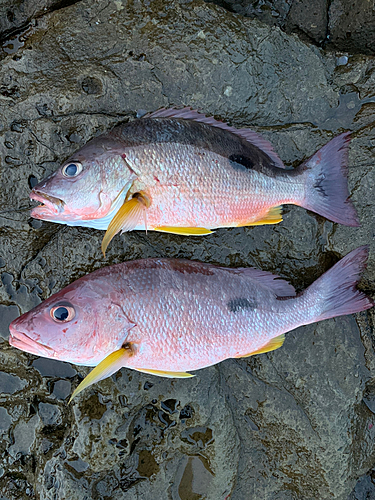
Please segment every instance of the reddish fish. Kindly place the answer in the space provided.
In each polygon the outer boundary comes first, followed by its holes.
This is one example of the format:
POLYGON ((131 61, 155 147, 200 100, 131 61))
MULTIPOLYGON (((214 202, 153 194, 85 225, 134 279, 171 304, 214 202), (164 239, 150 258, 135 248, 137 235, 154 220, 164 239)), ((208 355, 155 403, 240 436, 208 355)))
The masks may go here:
POLYGON ((31 211, 31 217, 76 226, 86 226, 107 230, 102 246, 103 253, 116 232, 146 229, 188 235, 203 235, 215 228, 279 223, 282 219, 280 205, 285 204, 296 204, 320 214, 333 221, 352 226, 358 226, 356 211, 348 198, 347 173, 348 133, 341 134, 318 151, 312 158, 293 170, 286 170, 269 142, 251 130, 234 128, 187 108, 181 110, 161 110, 135 121, 118 126, 108 133, 95 138, 75 153, 54 173, 33 188, 30 198, 43 203, 31 211))
POLYGON ((299 326, 338 316, 365 310, 373 306, 374 302, 355 287, 369 254, 366 247, 361 247, 349 254, 298 296, 290 284, 274 275, 254 269, 232 269, 183 260, 149 259, 124 263, 98 270, 76 281, 11 323, 9 343, 13 346, 31 353, 83 365, 96 366, 76 390, 73 396, 89 385, 110 375, 123 366, 151 374, 169 377, 190 377, 189 370, 197 370, 220 362, 228 358, 239 358, 276 349, 284 343, 284 333, 299 326))

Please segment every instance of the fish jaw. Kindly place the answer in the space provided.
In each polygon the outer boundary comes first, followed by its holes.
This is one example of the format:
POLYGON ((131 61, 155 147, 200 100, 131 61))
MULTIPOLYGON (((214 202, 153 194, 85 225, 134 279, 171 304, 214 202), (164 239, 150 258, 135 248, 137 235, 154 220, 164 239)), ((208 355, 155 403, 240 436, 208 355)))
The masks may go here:
POLYGON ((33 208, 30 215, 35 219, 48 220, 58 217, 64 210, 65 202, 59 198, 49 195, 38 190, 33 189, 30 194, 30 199, 41 203, 43 204, 33 208))
POLYGON ((9 327, 10 333, 9 340, 9 344, 14 347, 32 354, 49 358, 55 357, 55 351, 51 348, 42 344, 36 340, 32 338, 30 333, 27 334, 17 329, 17 319, 11 323, 9 327))

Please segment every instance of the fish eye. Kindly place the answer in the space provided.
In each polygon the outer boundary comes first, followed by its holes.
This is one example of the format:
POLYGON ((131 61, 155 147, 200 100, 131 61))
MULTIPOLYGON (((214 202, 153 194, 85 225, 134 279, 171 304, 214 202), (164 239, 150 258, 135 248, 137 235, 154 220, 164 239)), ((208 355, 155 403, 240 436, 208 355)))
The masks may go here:
POLYGON ((54 321, 58 323, 63 323, 71 321, 75 316, 75 311, 73 307, 71 306, 63 305, 59 305, 61 306, 56 306, 51 308, 50 313, 51 316, 54 321))
POLYGON ((67 177, 74 177, 78 175, 82 170, 82 164, 78 162, 72 162, 63 166, 62 170, 62 174, 67 177))

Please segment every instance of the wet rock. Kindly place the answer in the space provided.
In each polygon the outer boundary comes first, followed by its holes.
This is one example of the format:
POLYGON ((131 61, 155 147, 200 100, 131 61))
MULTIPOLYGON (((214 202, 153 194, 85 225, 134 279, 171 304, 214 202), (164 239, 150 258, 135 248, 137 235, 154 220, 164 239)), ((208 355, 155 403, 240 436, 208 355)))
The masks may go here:
POLYGON ((58 407, 49 403, 39 403, 39 415, 44 425, 49 426, 54 425, 58 425, 61 423, 62 419, 61 413, 58 407))
POLYGON ((25 381, 22 380, 18 377, 4 372, 0 372, 0 393, 5 394, 13 394, 18 391, 22 389, 27 385, 25 381))
MULTIPOLYGON (((24 312, 82 275, 109 264, 145 257, 180 257, 230 266, 256 266, 288 278, 301 291, 346 253, 360 244, 370 244, 370 259, 360 287, 372 295, 375 288, 374 155, 375 69, 371 58, 348 56, 344 64, 339 63, 340 54, 328 54, 285 33, 202 1, 137 3, 113 2, 104 5, 84 0, 42 16, 16 51, 4 56, 0 70, 0 142, 6 152, 0 159, 0 266, 1 270, 0 303, 1 334, 6 337, 7 324, 16 312, 24 312), (30 184, 50 174, 78 147, 119 122, 133 119, 139 113, 171 105, 190 105, 227 120, 237 127, 251 126, 271 141, 287 166, 296 167, 342 130, 353 130, 349 161, 349 188, 361 220, 361 228, 342 227, 298 207, 285 207, 282 223, 274 227, 220 229, 207 238, 193 239, 154 233, 135 232, 115 237, 104 261, 99 247, 103 232, 48 223, 30 226, 28 213, 30 184), (18 162, 5 162, 7 155, 18 162)), ((229 498, 300 499, 310 498, 347 500, 357 482, 374 467, 375 415, 371 409, 375 372, 373 311, 352 317, 326 321, 290 332, 281 350, 245 360, 231 360, 199 372, 191 381, 160 379, 126 369, 81 393, 68 408, 66 398, 90 369, 20 353, 2 341, 0 355, 5 389, 0 417, 5 431, 4 450, 12 460, 12 476, 0 478, 0 490, 11 498, 17 486, 25 497, 27 489, 41 499, 78 498, 154 499, 229 498)), ((293 2, 279 2, 277 7, 285 23, 293 2)), ((10 464, 1 457, 4 472, 10 464)), ((309 37, 318 36, 319 30, 308 32, 309 37)))
POLYGON ((374 5, 366 0, 334 0, 330 3, 329 12, 329 23, 330 41, 329 46, 351 53, 361 53, 374 55, 375 51, 375 14, 374 5))
POLYGON ((0 407, 0 431, 2 434, 7 432, 10 427, 12 422, 11 418, 8 413, 5 407, 0 407))
POLYGON ((23 421, 18 422, 13 432, 14 436, 14 443, 9 448, 9 453, 12 458, 17 459, 21 455, 29 455, 34 444, 36 437, 36 431, 40 421, 38 416, 36 414, 27 421, 23 421))
POLYGON ((327 0, 294 0, 286 17, 285 28, 288 32, 296 31, 300 34, 305 35, 306 38, 311 40, 320 45, 325 40, 327 35, 328 13, 328 4, 327 0))
POLYGON ((44 358, 38 358, 33 361, 33 365, 39 372, 43 377, 55 377, 68 378, 73 377, 76 373, 76 371, 70 364, 44 358))

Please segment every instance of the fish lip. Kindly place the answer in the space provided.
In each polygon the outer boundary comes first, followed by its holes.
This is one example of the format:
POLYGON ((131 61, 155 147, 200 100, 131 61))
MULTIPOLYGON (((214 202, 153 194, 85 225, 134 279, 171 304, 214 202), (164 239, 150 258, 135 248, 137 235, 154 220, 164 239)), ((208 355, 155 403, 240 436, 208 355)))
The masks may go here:
POLYGON ((38 190, 33 189, 30 194, 30 199, 32 200, 41 202, 44 205, 40 205, 32 209, 32 212, 41 210, 45 211, 45 210, 49 211, 54 214, 58 214, 62 212, 64 208, 65 203, 63 200, 38 190))
POLYGON ((9 340, 9 344, 17 348, 30 353, 41 356, 49 357, 53 357, 55 353, 55 350, 33 339, 25 333, 20 331, 12 324, 9 327, 10 333, 9 340))

